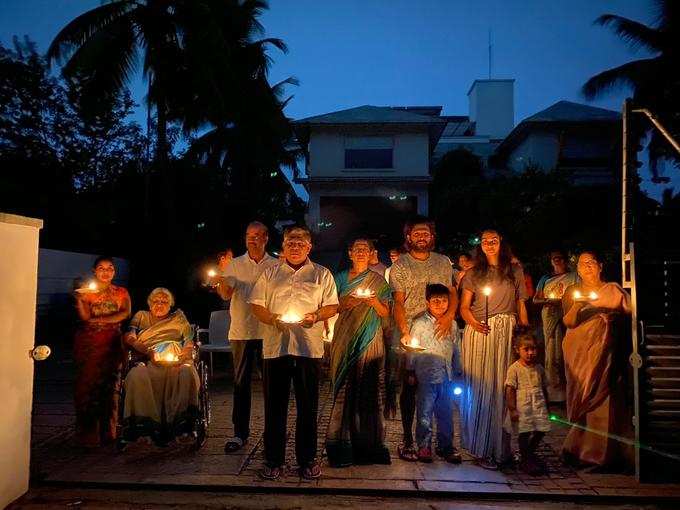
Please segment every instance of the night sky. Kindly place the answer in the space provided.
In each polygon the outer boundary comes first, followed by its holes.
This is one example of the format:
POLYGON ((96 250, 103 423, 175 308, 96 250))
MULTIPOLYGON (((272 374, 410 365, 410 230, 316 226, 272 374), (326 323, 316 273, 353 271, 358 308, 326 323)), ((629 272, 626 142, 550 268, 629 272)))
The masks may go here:
MULTIPOLYGON (((288 89, 295 96, 286 111, 290 117, 301 118, 365 104, 382 105, 443 105, 445 115, 468 115, 467 92, 473 79, 489 77, 488 55, 489 29, 492 43, 491 78, 515 78, 515 123, 560 100, 585 102, 579 88, 589 77, 602 70, 645 56, 643 52, 634 53, 608 29, 593 25, 593 20, 602 13, 615 13, 650 24, 654 18, 649 0, 574 0, 553 2, 541 0, 270 0, 270 9, 261 19, 268 37, 281 37, 291 49, 287 55, 274 51, 270 76, 272 83, 293 75, 300 80, 300 86, 288 89)), ((100 4, 100 0, 0 0, 0 41, 7 46, 13 35, 30 35, 43 51, 60 28, 79 13, 100 4)), ((591 104, 619 111, 627 91, 620 90, 591 104)), ((133 84, 133 93, 140 103, 144 95, 144 84, 139 80, 133 84)), ((655 197, 661 190, 651 184, 646 187, 655 197)), ((679 172, 669 169, 667 173, 675 173, 676 189, 680 187, 679 172)))

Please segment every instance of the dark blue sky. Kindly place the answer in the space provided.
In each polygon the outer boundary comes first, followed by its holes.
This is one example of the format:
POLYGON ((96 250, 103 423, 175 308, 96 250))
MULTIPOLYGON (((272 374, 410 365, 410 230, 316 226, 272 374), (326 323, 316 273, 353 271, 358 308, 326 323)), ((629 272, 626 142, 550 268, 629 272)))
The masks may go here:
MULTIPOLYGON (((515 78, 515 97, 516 123, 561 99, 584 102, 579 87, 593 74, 640 56, 633 53, 609 30, 592 24, 601 13, 612 12, 648 23, 654 19, 650 0, 322 0, 270 0, 270 10, 261 18, 268 36, 281 38, 289 45, 289 54, 271 53, 275 61, 270 74, 272 82, 294 75, 302 83, 289 91, 296 96, 286 109, 289 117, 300 118, 364 104, 385 105, 443 105, 445 114, 468 114, 466 91, 474 79, 488 77, 488 33, 492 34, 492 78, 515 78)), ((28 34, 44 50, 58 30, 77 14, 99 4, 101 0, 0 0, 0 40, 6 45, 14 34, 28 34)), ((593 103, 597 106, 619 110, 626 91, 620 91, 593 103)), ((141 101, 145 89, 140 80, 133 85, 135 96, 141 101)), ((660 191, 650 189, 656 196, 660 191)))

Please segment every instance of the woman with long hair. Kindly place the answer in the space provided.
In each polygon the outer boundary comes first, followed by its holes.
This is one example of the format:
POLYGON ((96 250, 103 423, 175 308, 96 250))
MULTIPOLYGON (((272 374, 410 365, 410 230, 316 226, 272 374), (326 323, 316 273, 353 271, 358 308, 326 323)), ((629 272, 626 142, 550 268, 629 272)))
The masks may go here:
POLYGON ((630 297, 618 284, 601 279, 602 261, 593 251, 583 251, 578 258, 577 269, 581 282, 566 289, 563 299, 564 316, 563 321, 568 329, 562 343, 566 373, 566 396, 568 421, 574 424, 566 437, 563 447, 563 456, 568 463, 579 464, 624 467, 632 463, 632 448, 614 437, 630 435, 630 417, 626 408, 623 376, 626 372, 626 351, 621 342, 620 321, 622 316, 631 312, 630 297))
POLYGON ((130 317, 131 301, 127 290, 112 283, 115 273, 113 258, 106 256, 99 256, 92 267, 95 279, 88 287, 76 290, 76 310, 81 323, 75 334, 73 352, 76 369, 75 391, 76 435, 80 444, 87 447, 94 447, 116 440, 116 433, 118 402, 118 391, 123 354, 121 338, 121 324, 130 317))
POLYGON ((496 230, 484 230, 481 235, 481 243, 474 255, 474 268, 468 271, 462 281, 461 314, 466 323, 461 349, 464 384, 461 404, 462 444, 476 458, 479 465, 487 469, 497 469, 509 456, 509 436, 503 431, 504 403, 504 385, 507 369, 513 363, 512 346, 513 331, 516 325, 528 326, 528 318, 525 303, 527 295, 523 271, 520 265, 512 263, 512 252, 496 230))

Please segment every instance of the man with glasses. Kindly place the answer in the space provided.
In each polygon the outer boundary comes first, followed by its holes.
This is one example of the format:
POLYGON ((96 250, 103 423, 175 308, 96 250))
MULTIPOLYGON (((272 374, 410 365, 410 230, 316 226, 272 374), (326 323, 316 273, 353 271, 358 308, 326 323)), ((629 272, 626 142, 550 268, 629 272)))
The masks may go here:
POLYGON ((278 260, 266 253, 265 249, 268 239, 268 227, 257 221, 249 224, 245 233, 246 253, 233 259, 225 268, 217 292, 225 301, 231 299, 230 313, 231 319, 228 336, 232 349, 234 369, 234 381, 232 419, 234 430, 234 436, 226 441, 224 448, 227 454, 240 450, 248 440, 250 429, 251 399, 251 384, 253 371, 262 353, 262 339, 261 324, 252 313, 248 301, 251 291, 257 280, 266 269, 278 264, 278 260))
MULTIPOLYGON (((434 223, 426 218, 418 217, 404 225, 406 253, 400 256, 391 268, 389 282, 394 294, 394 321, 402 343, 408 343, 411 325, 414 318, 427 310, 426 287, 430 284, 441 284, 449 288, 449 307, 447 312, 436 320, 435 333, 438 338, 444 338, 451 332, 458 304, 458 296, 453 284, 453 273, 451 263, 446 256, 433 252, 436 236, 434 223)), ((403 442, 398 449, 398 454, 403 460, 416 461, 418 457, 413 445, 413 425, 417 384, 409 384, 406 371, 402 369, 400 403, 403 431, 403 442)))
POLYGON ((284 230, 283 261, 265 271, 256 282, 249 300, 253 312, 264 325, 263 358, 263 377, 265 409, 264 447, 265 463, 259 476, 273 481, 282 475, 285 458, 287 418, 291 379, 294 387, 297 412, 295 440, 297 460, 302 478, 314 479, 322 475, 317 457, 317 417, 321 360, 324 354, 323 321, 336 315, 338 304, 337 292, 333 276, 328 269, 310 261, 308 257, 312 247, 310 230, 303 227, 294 227, 284 230))

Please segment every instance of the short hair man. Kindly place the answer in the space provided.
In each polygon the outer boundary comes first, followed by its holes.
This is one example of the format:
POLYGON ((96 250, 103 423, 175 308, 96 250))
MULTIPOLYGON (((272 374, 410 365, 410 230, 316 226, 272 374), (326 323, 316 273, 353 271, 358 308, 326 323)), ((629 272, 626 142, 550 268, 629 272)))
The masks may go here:
POLYGON ((232 418, 234 429, 234 436, 226 441, 224 448, 227 453, 239 450, 247 441, 250 433, 251 391, 252 374, 257 362, 261 358, 262 346, 262 325, 252 313, 248 302, 253 286, 262 273, 267 269, 278 264, 278 260, 267 254, 265 250, 268 239, 268 229, 262 222, 254 221, 247 226, 245 235, 246 253, 233 259, 225 267, 221 281, 217 288, 218 294, 225 300, 231 299, 230 313, 231 319, 228 335, 232 350, 234 367, 234 380, 232 418))
MULTIPOLYGON (((435 335, 440 338, 446 336, 451 330, 458 303, 458 297, 453 285, 453 275, 450 260, 446 256, 433 252, 436 236, 434 223, 425 217, 416 217, 404 226, 405 246, 408 251, 399 257, 392 267, 390 274, 390 282, 395 298, 394 315, 397 331, 400 335, 402 344, 409 341, 409 332, 414 318, 427 310, 426 289, 428 284, 441 284, 449 288, 449 307, 446 313, 435 320, 435 335)), ((418 458, 413 446, 413 424, 417 386, 405 384, 403 370, 400 403, 404 438, 403 444, 399 446, 398 453, 402 459, 412 461, 418 458)))
POLYGON ((290 384, 293 380, 297 408, 296 435, 296 455, 302 477, 308 479, 318 478, 322 473, 317 457, 317 418, 321 359, 324 353, 323 334, 323 322, 336 314, 338 305, 337 292, 333 276, 328 269, 310 261, 308 257, 312 247, 310 230, 303 227, 292 227, 284 231, 283 250, 284 260, 261 275, 251 293, 250 302, 253 312, 264 325, 263 358, 263 376, 265 407, 264 445, 265 463, 260 473, 263 478, 273 480, 281 476, 285 460, 286 431, 290 384), (298 315, 296 322, 292 315, 298 315))

